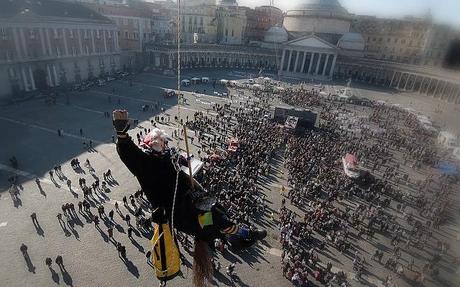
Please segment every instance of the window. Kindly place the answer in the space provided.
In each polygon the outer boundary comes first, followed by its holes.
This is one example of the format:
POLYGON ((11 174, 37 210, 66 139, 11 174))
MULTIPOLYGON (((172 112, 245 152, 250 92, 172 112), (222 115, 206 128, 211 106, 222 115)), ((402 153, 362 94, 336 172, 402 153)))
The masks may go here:
POLYGON ((29 38, 31 39, 35 39, 35 31, 33 29, 29 29, 29 38))
POLYGON ((125 32, 125 38, 128 39, 129 39, 129 34, 126 30, 125 32))
POLYGON ((7 33, 5 28, 0 28, 0 33, 3 40, 7 40, 7 33))

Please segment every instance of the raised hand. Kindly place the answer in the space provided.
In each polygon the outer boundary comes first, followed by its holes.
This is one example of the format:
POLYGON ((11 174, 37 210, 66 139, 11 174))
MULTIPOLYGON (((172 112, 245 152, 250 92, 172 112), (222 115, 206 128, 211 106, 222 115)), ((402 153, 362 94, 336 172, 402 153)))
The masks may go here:
POLYGON ((127 132, 129 128, 129 124, 128 113, 126 110, 114 110, 113 113, 113 124, 114 128, 118 135, 119 134, 123 134, 127 132))

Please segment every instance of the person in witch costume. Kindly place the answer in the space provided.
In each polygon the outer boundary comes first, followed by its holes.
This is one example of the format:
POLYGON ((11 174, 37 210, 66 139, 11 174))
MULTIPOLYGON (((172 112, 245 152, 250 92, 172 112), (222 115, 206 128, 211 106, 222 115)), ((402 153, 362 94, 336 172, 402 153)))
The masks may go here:
POLYGON ((114 110, 113 115, 113 125, 117 135, 117 151, 122 161, 136 177, 153 209, 152 220, 157 223, 162 223, 165 219, 174 226, 171 227, 195 237, 194 264, 194 286, 203 286, 207 280, 211 279, 212 273, 212 267, 209 249, 214 247, 214 239, 219 238, 226 241, 234 252, 250 247, 259 240, 265 238, 267 234, 266 230, 247 229, 232 222, 228 217, 224 208, 217 203, 214 197, 204 190, 196 180, 192 179, 178 167, 177 155, 173 149, 168 148, 168 141, 172 140, 165 132, 157 128, 153 129, 150 133, 145 136, 141 143, 142 149, 136 145, 127 133, 129 127, 128 112, 124 110, 114 110))

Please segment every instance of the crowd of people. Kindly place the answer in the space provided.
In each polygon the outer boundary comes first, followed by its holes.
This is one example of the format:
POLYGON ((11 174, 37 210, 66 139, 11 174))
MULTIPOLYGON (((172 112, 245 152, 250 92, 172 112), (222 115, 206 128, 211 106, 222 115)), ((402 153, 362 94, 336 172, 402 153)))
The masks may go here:
MULTIPOLYGON (((212 106, 213 113, 199 112, 182 120, 191 131, 189 140, 199 148, 197 153, 204 166, 198 178, 205 190, 214 195, 236 223, 250 227, 267 214, 267 203, 261 186, 271 173, 271 162, 276 154, 283 150, 284 166, 287 170, 289 188, 274 219, 279 229, 279 240, 282 247, 282 274, 296 286, 309 286, 309 282, 314 280, 328 286, 347 286, 347 273, 325 258, 324 253, 341 254, 351 260, 356 280, 361 281, 366 268, 370 268, 369 260, 373 260, 399 276, 407 276, 405 271, 415 272, 417 281, 422 284, 428 274, 435 278, 439 273, 439 262, 448 256, 449 244, 437 239, 433 256, 422 263, 416 263, 408 251, 413 248, 424 249, 434 240, 433 231, 443 224, 453 191, 448 178, 438 178, 433 174, 420 182, 411 177, 407 167, 422 169, 424 165, 432 165, 439 160, 434 143, 434 133, 423 126, 414 114, 400 108, 376 103, 358 108, 365 116, 366 125, 357 132, 345 128, 338 115, 357 108, 329 97, 322 97, 318 88, 291 88, 284 89, 276 96, 263 91, 252 92, 254 96, 266 99, 260 103, 249 97, 245 102, 212 106), (321 115, 320 126, 297 133, 286 132, 281 125, 268 119, 267 101, 276 98, 290 105, 317 110, 321 115), (347 177, 343 171, 341 158, 347 153, 354 154, 368 171, 358 180, 347 177), (376 248, 371 257, 361 253, 358 248, 361 240, 370 241, 378 235, 386 237, 390 243, 389 248, 376 248), (229 149, 230 141, 236 142, 236 149, 229 149), (401 258, 408 258, 408 264, 401 258), (400 187, 407 186, 404 191, 400 187)), ((79 224, 78 214, 91 222, 105 240, 113 243, 121 259, 128 264, 126 248, 117 238, 123 229, 114 216, 117 212, 126 225, 128 237, 134 245, 138 245, 132 233, 142 233, 147 239, 152 231, 151 208, 142 191, 138 190, 123 198, 124 214, 117 201, 113 209, 106 210, 110 188, 118 185, 110 169, 103 172, 101 180, 88 159, 81 167, 79 158, 71 160, 71 167, 78 177, 78 183, 84 198, 76 203, 65 203, 57 216, 59 223, 67 236, 75 235, 74 224, 79 224), (94 179, 91 183, 81 176, 84 167, 94 179), (100 226, 100 220, 105 224, 105 231, 100 226), (135 224, 131 225, 131 215, 135 224)), ((65 183, 72 193, 72 182, 63 172, 60 164, 48 172, 52 181, 65 183)), ((153 127, 160 123, 171 123, 170 115, 153 117, 150 122, 153 127)), ((139 145, 151 129, 143 127, 136 132, 136 141, 139 145)), ((186 249, 190 248, 187 235, 179 234, 179 240, 186 249)), ((183 131, 173 130, 172 137, 183 138, 183 131)), ((227 274, 233 276, 235 266, 233 262, 227 269, 227 274)), ((216 248, 223 252, 224 244, 216 241, 216 248)), ((37 216, 34 212, 32 219, 38 227, 37 216)), ((383 283, 388 284, 393 280, 388 276, 383 283)), ((46 258, 46 264, 50 266, 51 259, 46 258)), ((16 187, 12 194, 16 195, 19 191, 16 187)))
MULTIPOLYGON (((287 141, 285 157, 285 165, 289 172, 289 183, 292 187, 287 196, 291 204, 299 208, 304 216, 299 216, 284 206, 280 213, 281 242, 283 246, 283 274, 297 286, 304 286, 308 280, 307 274, 311 273, 315 279, 326 284, 338 282, 341 274, 331 272, 332 262, 318 266, 315 250, 334 249, 351 257, 356 280, 361 280, 361 276, 367 265, 365 256, 358 252, 359 240, 374 239, 377 232, 391 240, 390 253, 377 249, 373 257, 399 276, 403 276, 406 269, 416 272, 416 280, 421 283, 428 274, 435 276, 439 273, 440 248, 436 250, 432 258, 414 269, 414 259, 408 252, 412 246, 423 249, 432 238, 432 225, 438 226, 442 220, 451 189, 443 182, 440 188, 433 187, 429 190, 437 196, 420 193, 419 186, 412 184, 409 176, 402 167, 411 163, 411 167, 419 167, 423 164, 432 164, 437 161, 433 132, 424 127, 414 114, 397 107, 374 103, 369 107, 356 107, 367 112, 367 126, 361 128, 359 133, 344 129, 337 115, 348 112, 351 107, 343 102, 336 102, 330 98, 318 98, 318 91, 300 89, 294 92, 287 92, 281 97, 291 105, 307 108, 317 108, 321 111, 322 123, 320 128, 307 131, 300 135, 290 136, 287 141), (355 154, 370 171, 363 174, 364 180, 351 179, 343 173, 341 158, 348 153, 355 154), (396 205, 397 211, 403 215, 404 221, 397 220, 397 216, 391 212, 391 205, 396 205), (401 191, 400 187, 403 183, 414 188, 415 192, 401 191), (411 211, 417 209, 422 214, 427 215, 417 220, 411 211), (406 254, 410 263, 407 266, 401 258, 402 249, 406 254), (378 125, 378 134, 371 128, 372 124, 378 125), (418 198, 415 206, 412 198, 418 198), (398 156, 402 157, 403 164, 398 156)), ((428 177, 422 187, 431 181, 428 177)), ((446 246, 441 242, 438 246, 446 246)))

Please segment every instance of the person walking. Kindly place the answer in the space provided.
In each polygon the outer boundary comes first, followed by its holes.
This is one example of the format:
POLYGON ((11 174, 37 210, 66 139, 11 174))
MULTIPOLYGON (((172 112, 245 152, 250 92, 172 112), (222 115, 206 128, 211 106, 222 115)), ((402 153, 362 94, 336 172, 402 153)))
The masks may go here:
POLYGON ((110 226, 107 230, 108 236, 110 241, 114 241, 113 236, 113 228, 111 227, 110 226))
POLYGON ((63 260, 62 256, 60 255, 58 255, 55 260, 55 262, 60 268, 64 267, 63 260))
POLYGON ((52 264, 52 259, 49 257, 48 256, 45 260, 45 263, 50 269, 52 264))
POLYGON ((127 231, 128 238, 132 240, 133 238, 132 236, 133 230, 134 229, 130 226, 127 231))
POLYGON ((108 214, 111 221, 113 221, 114 211, 112 210, 110 210, 109 214, 108 214))

